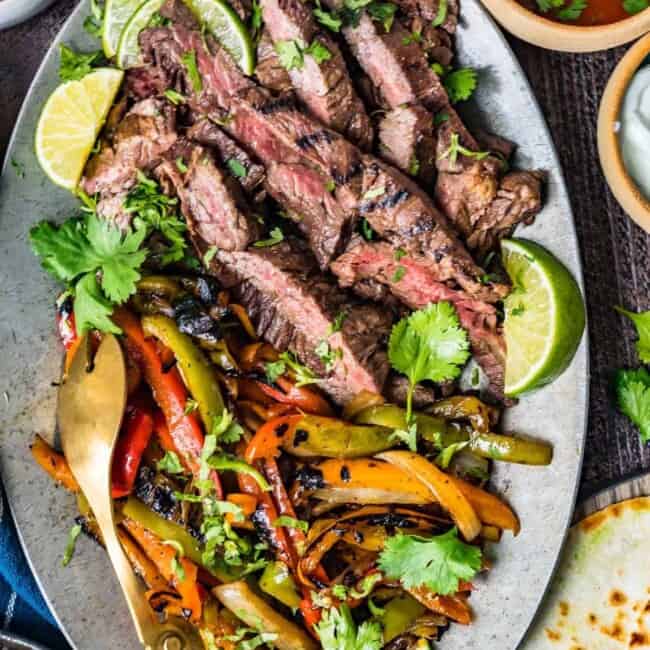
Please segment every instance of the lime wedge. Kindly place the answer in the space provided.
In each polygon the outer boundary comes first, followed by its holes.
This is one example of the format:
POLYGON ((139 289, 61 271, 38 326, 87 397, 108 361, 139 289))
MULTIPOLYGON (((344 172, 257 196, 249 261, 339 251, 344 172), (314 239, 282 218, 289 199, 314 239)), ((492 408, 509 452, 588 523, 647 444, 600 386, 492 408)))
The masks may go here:
POLYGON ((148 26, 155 13, 159 11, 165 0, 145 0, 129 18, 121 33, 117 47, 116 58, 117 64, 120 68, 125 69, 136 66, 140 63, 140 48, 138 39, 140 32, 148 26))
POLYGON ((128 21, 138 8, 142 4, 143 0, 106 0, 105 6, 103 27, 102 34, 102 44, 105 55, 109 58, 113 57, 116 53, 121 34, 128 21))
POLYGON ((255 69, 255 58, 253 42, 246 27, 231 6, 222 0, 184 0, 186 4, 209 31, 230 54, 245 74, 252 75, 255 69))
POLYGON ((505 388, 506 395, 513 396, 536 389, 553 381, 569 366, 581 339, 585 324, 585 310, 579 287, 573 277, 560 261, 538 244, 527 240, 502 240, 502 260, 513 284, 513 290, 505 301, 505 321, 504 326, 507 349, 505 388))
POLYGON ((76 189, 86 162, 122 82, 124 72, 110 68, 100 68, 90 73, 79 81, 72 81, 59 85, 48 99, 40 116, 36 131, 35 149, 38 161, 46 174, 54 183, 72 191, 76 189))

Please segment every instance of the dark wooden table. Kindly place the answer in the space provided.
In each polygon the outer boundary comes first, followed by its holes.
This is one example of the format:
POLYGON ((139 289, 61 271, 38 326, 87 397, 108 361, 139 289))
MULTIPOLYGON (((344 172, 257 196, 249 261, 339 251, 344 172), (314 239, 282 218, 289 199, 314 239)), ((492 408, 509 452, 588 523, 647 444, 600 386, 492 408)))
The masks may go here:
MULTIPOLYGON (((641 445, 637 432, 613 406, 610 382, 613 371, 622 366, 637 364, 632 327, 614 312, 613 306, 619 304, 634 309, 650 309, 650 237, 625 216, 608 190, 599 166, 596 144, 596 119, 600 98, 609 75, 624 52, 624 48, 591 55, 574 55, 546 52, 512 38, 512 44, 528 75, 548 121, 560 154, 573 204, 584 264, 591 346, 591 399, 588 435, 580 495, 586 496, 598 489, 618 480, 650 469, 650 448, 641 445)), ((44 53, 65 19, 76 4, 76 0, 60 0, 52 8, 21 26, 0 33, 0 161, 3 156, 19 108, 44 53)))

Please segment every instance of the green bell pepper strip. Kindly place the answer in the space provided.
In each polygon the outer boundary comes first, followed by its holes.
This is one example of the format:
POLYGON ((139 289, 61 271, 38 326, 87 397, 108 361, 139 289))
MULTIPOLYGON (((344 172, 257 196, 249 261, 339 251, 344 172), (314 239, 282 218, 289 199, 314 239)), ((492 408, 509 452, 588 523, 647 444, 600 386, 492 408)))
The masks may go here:
MULTIPOLYGON (((417 430, 420 437, 439 449, 444 448, 454 443, 462 442, 468 439, 468 434, 455 427, 450 427, 443 417, 438 417, 414 411, 413 416, 417 425, 417 430)), ((365 424, 377 425, 394 429, 406 429, 406 410, 394 404, 372 406, 361 411, 355 417, 355 422, 365 424)))
POLYGON ((523 464, 545 466, 551 463, 553 455, 553 449, 549 444, 539 441, 528 440, 494 433, 475 433, 471 435, 469 449, 475 454, 482 457, 500 461, 523 464))
POLYGON ((369 456, 389 449, 397 445, 398 441, 391 439, 393 429, 383 426, 369 426, 353 424, 339 419, 305 414, 300 422, 296 424, 292 434, 285 436, 282 442, 282 446, 285 451, 295 456, 304 457, 311 457, 322 456, 330 458, 355 458, 369 456))
POLYGON ((287 565, 281 561, 276 561, 267 565, 258 582, 260 589, 277 600, 293 610, 299 608, 301 600, 296 584, 287 565))
POLYGON ((417 619, 425 613, 425 607, 409 595, 404 594, 396 597, 391 600, 383 606, 384 612, 380 618, 384 631, 384 642, 388 643, 393 639, 405 633, 417 619))
POLYGON ((180 331, 172 319, 161 315, 150 315, 142 317, 142 327, 146 336, 154 337, 159 340, 174 353, 183 380, 192 396, 198 404, 198 410, 208 434, 212 431, 215 420, 221 417, 224 409, 224 404, 219 385, 215 373, 203 354, 196 345, 192 342, 191 338, 180 331))
POLYGON ((202 560, 202 548, 198 540, 180 525, 172 521, 167 520, 151 510, 144 504, 134 497, 129 497, 123 507, 122 515, 137 522, 157 536, 163 541, 171 541, 179 543, 183 548, 185 555, 196 564, 203 567, 211 573, 222 582, 228 582, 238 579, 240 574, 224 567, 214 569, 206 567, 202 560))

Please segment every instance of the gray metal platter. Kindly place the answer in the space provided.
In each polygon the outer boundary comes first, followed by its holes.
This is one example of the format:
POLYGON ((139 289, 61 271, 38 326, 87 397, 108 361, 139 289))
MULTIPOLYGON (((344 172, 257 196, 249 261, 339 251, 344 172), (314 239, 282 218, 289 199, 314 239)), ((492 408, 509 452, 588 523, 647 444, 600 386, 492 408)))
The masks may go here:
MULTIPOLYGON (((45 99, 57 84, 58 44, 66 41, 83 50, 96 48, 81 27, 90 2, 84 0, 61 30, 36 77, 17 122, 0 182, 0 445, 0 470, 27 555, 46 597, 73 647, 86 650, 117 650, 138 648, 126 608, 104 553, 93 542, 81 538, 75 558, 67 568, 61 568, 61 557, 75 512, 75 498, 54 486, 31 460, 28 446, 36 432, 52 439, 55 420, 55 382, 60 375, 61 351, 53 325, 53 303, 57 288, 40 268, 27 243, 29 226, 43 218, 60 219, 69 214, 75 202, 68 193, 52 185, 41 172, 33 152, 34 129, 45 99), (13 159, 25 166, 25 178, 18 177, 8 162, 13 159)), ((495 566, 485 580, 481 579, 470 601, 477 620, 469 627, 454 626, 439 646, 445 650, 515 650, 524 635, 549 584, 571 517, 580 474, 585 435, 588 398, 588 345, 585 337, 569 370, 552 385, 521 400, 507 415, 507 428, 551 441, 555 448, 553 464, 545 469, 500 464, 495 472, 494 488, 508 499, 521 519, 522 531, 516 539, 506 533, 501 543, 488 549, 495 566)), ((480 70, 480 91, 465 112, 470 121, 518 142, 517 166, 541 168, 550 172, 545 207, 535 224, 517 233, 539 242, 559 257, 582 283, 577 239, 570 204, 553 142, 527 81, 504 38, 477 0, 463 0, 462 26, 458 38, 461 62, 480 70)))

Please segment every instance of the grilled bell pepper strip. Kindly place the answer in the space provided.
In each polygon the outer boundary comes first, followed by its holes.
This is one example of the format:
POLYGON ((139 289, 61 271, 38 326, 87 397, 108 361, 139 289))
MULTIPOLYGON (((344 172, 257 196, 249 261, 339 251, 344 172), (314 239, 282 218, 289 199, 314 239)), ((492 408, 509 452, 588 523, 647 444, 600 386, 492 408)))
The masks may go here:
POLYGON ((515 463, 542 466, 548 465, 552 462, 553 450, 549 444, 539 441, 528 440, 489 432, 485 433, 478 432, 470 436, 470 450, 479 456, 496 460, 515 463))
POLYGON ((198 410, 207 432, 212 431, 215 420, 221 417, 224 409, 224 403, 216 376, 203 354, 193 342, 190 337, 180 331, 172 319, 161 315, 154 316, 143 316, 142 321, 142 327, 145 335, 156 338, 172 351, 177 361, 181 375, 192 396, 198 404, 198 410))
POLYGON ((283 391, 278 390, 260 381, 258 383, 261 390, 268 396, 278 402, 291 405, 307 413, 311 413, 317 415, 329 416, 333 415, 332 409, 326 400, 316 392, 305 387, 298 387, 291 381, 283 377, 278 377, 275 382, 283 391))
POLYGON ((417 600, 408 594, 403 594, 394 598, 383 606, 383 612, 380 618, 384 633, 384 642, 388 643, 397 637, 405 633, 409 629, 416 619, 423 615, 426 610, 424 606, 417 600))
POLYGON ((252 463, 257 459, 264 458, 272 458, 277 457, 280 453, 280 447, 285 437, 292 436, 296 426, 302 419, 303 415, 284 415, 268 421, 259 428, 247 446, 245 452, 245 458, 247 462, 252 463))
POLYGON ((438 595, 425 587, 417 587, 406 590, 428 609, 463 625, 470 625, 472 617, 471 611, 465 600, 457 596, 446 596, 438 595))
POLYGON ((474 430, 482 432, 489 432, 491 425, 497 424, 498 418, 498 411, 493 407, 487 405, 476 397, 459 395, 447 398, 434 403, 431 407, 427 408, 427 413, 443 417, 447 419, 466 419, 471 422, 474 430))
MULTIPOLYGON (((449 427, 444 417, 438 417, 422 413, 414 412, 413 415, 417 424, 417 430, 419 436, 439 449, 444 448, 455 443, 464 441, 468 439, 468 433, 455 427, 449 427)), ((369 407, 357 413, 354 419, 356 423, 382 426, 394 429, 406 429, 406 410, 391 404, 384 404, 369 407)))
POLYGON ((298 588, 287 565, 280 561, 274 561, 267 565, 259 580, 258 584, 261 590, 291 609, 299 609, 302 599, 298 592, 298 588))
POLYGON ((156 591, 169 591, 169 586, 153 562, 138 546, 121 525, 117 529, 117 534, 123 549, 133 568, 136 574, 142 578, 149 590, 156 591))
POLYGON ((144 452, 149 442, 153 429, 153 418, 151 414, 139 406, 129 405, 126 410, 121 432, 116 445, 112 465, 112 498, 126 497, 132 490, 144 452))
POLYGON ((73 493, 78 493, 80 489, 78 484, 72 473, 65 457, 49 445, 38 433, 30 449, 33 456, 36 461, 47 474, 55 481, 73 493))
MULTIPOLYGON (((154 342, 146 339, 139 320, 124 308, 117 308, 113 315, 113 320, 124 332, 127 351, 141 366, 146 380, 152 390, 154 398, 164 414, 170 435, 174 442, 176 453, 185 461, 194 474, 198 474, 200 467, 200 455, 203 447, 204 437, 199 422, 194 413, 186 413, 187 399, 187 391, 176 368, 172 368, 165 372, 154 342)), ((222 491, 217 472, 211 472, 210 476, 215 485, 216 494, 221 499, 222 491)))
MULTIPOLYGON (((162 540, 178 542, 183 548, 186 556, 196 564, 203 567, 202 549, 197 539, 181 526, 160 516, 134 497, 129 497, 124 506, 122 512, 125 517, 135 522, 150 531, 162 540)), ((208 570, 222 582, 227 582, 238 578, 238 573, 228 571, 222 568, 208 570)))
POLYGON ((177 552, 172 546, 166 544, 152 532, 134 520, 127 518, 123 522, 123 526, 138 543, 145 553, 152 561, 166 580, 171 584, 181 597, 181 608, 189 613, 188 617, 191 622, 197 624, 201 621, 203 604, 205 593, 197 580, 198 572, 198 566, 186 557, 180 558, 175 557, 177 552), (175 559, 181 564, 183 574, 182 578, 177 574, 173 567, 175 559))

